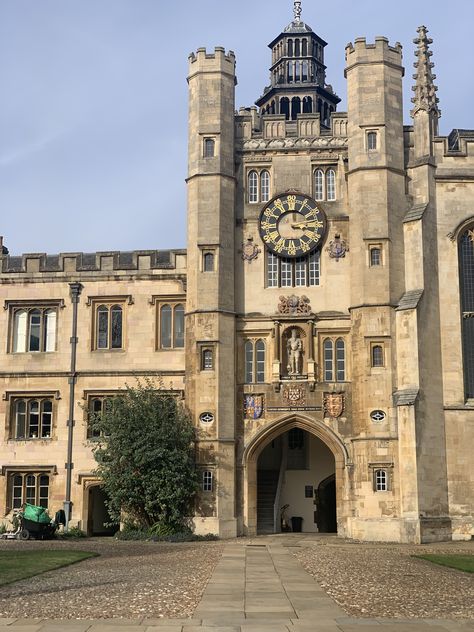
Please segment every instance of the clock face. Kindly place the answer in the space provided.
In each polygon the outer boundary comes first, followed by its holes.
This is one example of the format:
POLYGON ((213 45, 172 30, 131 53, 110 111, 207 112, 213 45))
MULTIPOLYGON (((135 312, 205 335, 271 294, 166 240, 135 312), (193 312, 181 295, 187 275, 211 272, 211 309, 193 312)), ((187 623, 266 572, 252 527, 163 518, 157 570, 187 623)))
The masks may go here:
POLYGON ((282 257, 293 258, 304 256, 315 250, 321 244, 326 232, 326 217, 324 211, 318 207, 317 203, 309 197, 301 194, 284 194, 278 196, 268 203, 262 212, 259 223, 260 236, 270 251, 282 257))

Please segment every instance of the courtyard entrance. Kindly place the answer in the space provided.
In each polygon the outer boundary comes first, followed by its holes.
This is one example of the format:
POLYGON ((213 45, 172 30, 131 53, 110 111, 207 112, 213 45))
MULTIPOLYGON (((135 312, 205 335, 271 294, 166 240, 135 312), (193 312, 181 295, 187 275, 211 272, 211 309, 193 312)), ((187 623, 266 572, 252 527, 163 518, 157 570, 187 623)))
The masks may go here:
POLYGON ((294 427, 273 438, 258 455, 257 466, 257 534, 266 534, 290 531, 301 531, 307 533, 333 533, 337 532, 336 509, 335 458, 328 446, 317 436, 299 427, 294 427))

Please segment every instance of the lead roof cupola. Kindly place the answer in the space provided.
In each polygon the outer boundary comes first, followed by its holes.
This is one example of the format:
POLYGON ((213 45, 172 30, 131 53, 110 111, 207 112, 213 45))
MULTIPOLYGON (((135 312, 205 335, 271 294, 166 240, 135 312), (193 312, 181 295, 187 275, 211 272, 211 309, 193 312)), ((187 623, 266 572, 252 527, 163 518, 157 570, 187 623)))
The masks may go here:
POLYGON ((281 34, 270 43, 269 47, 272 51, 272 64, 270 70, 271 85, 265 88, 264 93, 256 102, 262 114, 284 114, 288 120, 295 120, 300 113, 319 113, 321 117, 321 125, 329 127, 331 113, 335 111, 340 99, 326 82, 326 67, 324 63, 324 49, 327 43, 315 33, 301 18, 302 10, 301 1, 294 1, 294 18, 281 34))

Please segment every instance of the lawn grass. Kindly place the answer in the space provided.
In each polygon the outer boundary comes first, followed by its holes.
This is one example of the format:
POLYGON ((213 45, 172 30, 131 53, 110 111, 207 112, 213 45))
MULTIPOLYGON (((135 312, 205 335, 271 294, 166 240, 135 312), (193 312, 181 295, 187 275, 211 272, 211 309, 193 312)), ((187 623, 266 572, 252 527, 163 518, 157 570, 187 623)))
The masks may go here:
POLYGON ((427 560, 436 564, 445 566, 470 573, 474 573, 474 555, 464 554, 426 554, 422 555, 415 555, 416 558, 427 560))
POLYGON ((89 552, 70 550, 59 550, 55 551, 51 550, 44 551, 40 550, 31 550, 29 551, 0 551, 0 586, 21 580, 27 578, 52 570, 79 562, 85 559, 96 556, 98 554, 89 552))

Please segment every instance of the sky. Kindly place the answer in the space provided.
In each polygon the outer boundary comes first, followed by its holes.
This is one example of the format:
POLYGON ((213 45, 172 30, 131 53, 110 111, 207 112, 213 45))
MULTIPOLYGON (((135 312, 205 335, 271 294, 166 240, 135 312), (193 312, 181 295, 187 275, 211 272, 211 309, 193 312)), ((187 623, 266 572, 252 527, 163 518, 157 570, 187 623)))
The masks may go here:
MULTIPOLYGON (((266 46, 292 19, 293 0, 239 0, 179 0, 0 0, 0 233, 11 253, 181 248, 186 246, 187 88, 188 53, 201 47, 223 46, 236 52, 238 83, 235 107, 252 105, 269 81, 270 51, 266 46)), ((421 23, 429 27, 442 112, 441 133, 446 135, 453 127, 474 128, 474 86, 472 64, 472 26, 474 22, 473 0, 396 0, 342 0, 327 3, 303 0, 303 18, 326 42, 327 80, 343 100, 338 111, 346 110, 346 87, 343 74, 345 44, 362 35, 372 42, 376 35, 386 35, 392 44, 400 40, 404 48, 405 80, 405 124, 411 123, 409 116, 416 30, 421 23)))

